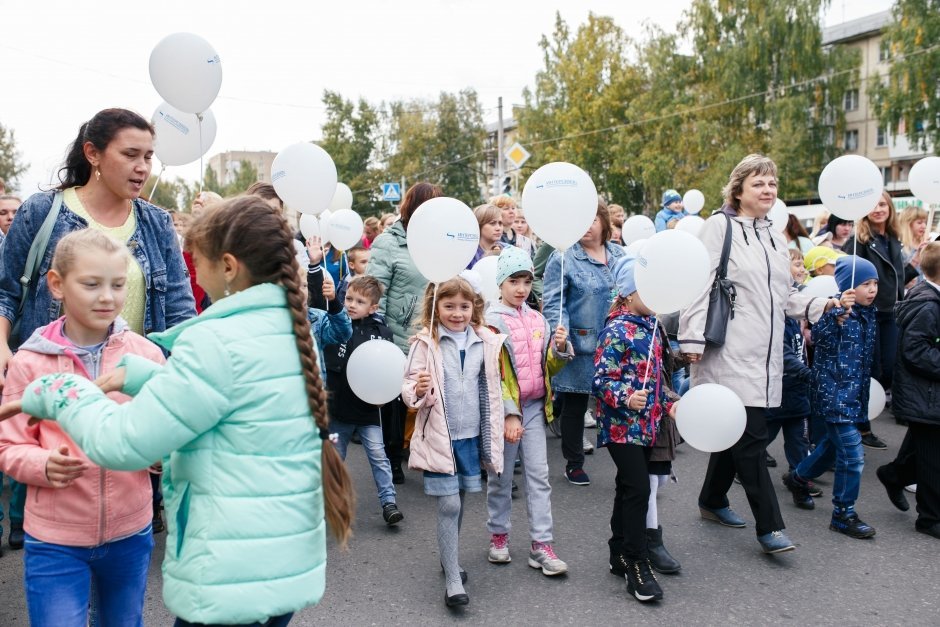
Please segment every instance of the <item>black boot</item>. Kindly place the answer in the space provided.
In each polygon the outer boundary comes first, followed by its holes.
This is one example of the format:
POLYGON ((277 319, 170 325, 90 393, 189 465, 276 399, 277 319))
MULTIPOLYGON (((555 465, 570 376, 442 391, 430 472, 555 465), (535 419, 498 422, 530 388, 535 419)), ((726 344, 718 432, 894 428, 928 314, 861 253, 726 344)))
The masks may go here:
POLYGON ((620 556, 621 564, 625 571, 628 593, 641 602, 649 602, 663 599, 663 592, 650 568, 648 560, 642 560, 628 561, 620 556))
POLYGON ((399 485, 405 483, 405 476, 400 462, 391 464, 392 472, 392 480, 393 484, 399 485))
POLYGON ((681 568, 680 564, 668 551, 663 545, 662 534, 662 527, 660 526, 655 529, 646 528, 646 532, 648 544, 649 561, 652 567, 658 572, 665 574, 670 574, 677 573, 681 568))
POLYGON ((25 535, 22 521, 11 521, 11 526, 8 543, 10 548, 14 550, 19 550, 24 547, 25 535))

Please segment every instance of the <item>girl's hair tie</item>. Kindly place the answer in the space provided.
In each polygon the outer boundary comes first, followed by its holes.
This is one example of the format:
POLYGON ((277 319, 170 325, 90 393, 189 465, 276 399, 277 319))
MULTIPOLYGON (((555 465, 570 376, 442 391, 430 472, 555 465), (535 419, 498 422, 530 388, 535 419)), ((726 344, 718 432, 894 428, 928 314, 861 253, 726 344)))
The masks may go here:
POLYGON ((338 433, 330 433, 328 429, 323 428, 319 428, 318 433, 321 440, 328 440, 334 444, 338 443, 338 433))

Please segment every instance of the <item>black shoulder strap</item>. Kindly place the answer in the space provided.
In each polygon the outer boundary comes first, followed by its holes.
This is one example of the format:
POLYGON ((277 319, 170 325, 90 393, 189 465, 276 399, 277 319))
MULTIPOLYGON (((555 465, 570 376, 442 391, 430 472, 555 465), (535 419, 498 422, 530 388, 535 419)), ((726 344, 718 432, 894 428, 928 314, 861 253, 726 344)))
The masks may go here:
POLYGON ((717 270, 717 279, 722 279, 726 278, 727 266, 729 258, 732 239, 732 221, 729 215, 723 213, 726 220, 726 231, 719 266, 717 270))

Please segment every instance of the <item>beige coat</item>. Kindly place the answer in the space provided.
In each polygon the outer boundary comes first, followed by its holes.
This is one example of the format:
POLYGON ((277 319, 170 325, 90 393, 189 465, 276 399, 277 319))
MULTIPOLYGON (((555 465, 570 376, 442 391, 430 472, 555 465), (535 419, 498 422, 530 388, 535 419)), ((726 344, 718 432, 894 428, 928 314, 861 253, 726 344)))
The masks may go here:
POLYGON ((802 295, 792 285, 787 244, 783 236, 771 228, 768 220, 736 216, 733 209, 726 207, 706 220, 699 235, 709 253, 711 270, 708 287, 681 315, 678 335, 681 353, 702 354, 702 360, 692 366, 692 384, 717 383, 733 389, 747 407, 778 407, 781 403, 783 368, 783 340, 785 316, 816 322, 824 312, 827 299, 802 295), (737 295, 734 308, 734 316, 729 322, 725 344, 721 347, 705 346, 704 335, 710 289, 719 263, 726 230, 726 219, 722 212, 732 216, 732 242, 726 276, 734 283, 737 295))
MULTIPOLYGON (((443 360, 439 346, 424 329, 412 345, 402 390, 402 397, 407 406, 417 410, 414 433, 410 442, 409 468, 448 474, 457 474, 445 412, 443 393, 444 385, 443 360), (431 374, 431 388, 423 397, 417 397, 415 393, 418 373, 428 370, 431 374)), ((483 441, 482 436, 487 430, 481 429, 481 455, 489 471, 499 474, 503 469, 504 425, 504 412, 499 364, 500 352, 506 336, 494 333, 485 327, 473 329, 483 342, 483 361, 486 377, 489 411, 489 440, 483 441)))

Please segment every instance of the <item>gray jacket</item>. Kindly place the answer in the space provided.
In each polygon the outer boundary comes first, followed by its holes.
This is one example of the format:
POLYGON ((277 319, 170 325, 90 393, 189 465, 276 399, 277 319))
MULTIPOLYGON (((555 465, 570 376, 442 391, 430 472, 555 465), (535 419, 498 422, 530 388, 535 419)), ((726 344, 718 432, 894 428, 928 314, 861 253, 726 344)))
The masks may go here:
POLYGON ((788 249, 783 235, 770 228, 771 221, 740 216, 727 206, 709 218, 702 227, 699 236, 709 253, 711 270, 707 289, 681 313, 679 332, 680 352, 703 355, 701 361, 692 365, 692 384, 717 383, 732 389, 748 407, 780 407, 782 393, 784 320, 786 316, 816 322, 824 312, 827 299, 804 295, 792 287, 788 249), (733 317, 729 322, 725 344, 720 347, 705 345, 704 334, 710 290, 719 263, 727 225, 725 214, 732 219, 732 240, 726 277, 735 284, 736 294, 733 317))

